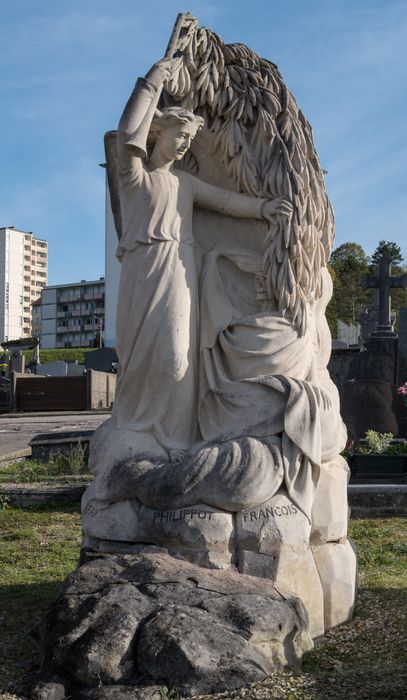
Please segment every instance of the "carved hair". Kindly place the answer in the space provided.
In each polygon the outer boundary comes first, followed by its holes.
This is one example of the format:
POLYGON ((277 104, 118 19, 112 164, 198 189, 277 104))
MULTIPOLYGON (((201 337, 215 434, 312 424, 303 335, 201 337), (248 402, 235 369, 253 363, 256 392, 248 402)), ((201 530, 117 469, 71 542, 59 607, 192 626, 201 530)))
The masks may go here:
POLYGON ((197 131, 203 127, 204 123, 204 119, 202 117, 195 115, 192 111, 179 107, 173 106, 165 108, 158 114, 154 116, 149 133, 149 139, 153 136, 153 140, 161 130, 178 124, 191 124, 196 127, 197 131))

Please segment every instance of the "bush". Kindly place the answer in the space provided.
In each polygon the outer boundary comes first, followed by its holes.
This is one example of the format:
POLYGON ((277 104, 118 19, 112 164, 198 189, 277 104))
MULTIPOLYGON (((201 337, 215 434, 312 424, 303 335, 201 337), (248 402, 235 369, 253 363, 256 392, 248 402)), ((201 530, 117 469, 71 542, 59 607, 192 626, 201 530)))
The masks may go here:
MULTIPOLYGON (((45 364, 49 362, 58 360, 67 361, 76 361, 80 364, 84 364, 85 358, 85 353, 94 351, 96 348, 69 348, 65 349, 40 349, 40 363, 45 364)), ((27 364, 31 361, 32 355, 31 349, 23 352, 27 364)))

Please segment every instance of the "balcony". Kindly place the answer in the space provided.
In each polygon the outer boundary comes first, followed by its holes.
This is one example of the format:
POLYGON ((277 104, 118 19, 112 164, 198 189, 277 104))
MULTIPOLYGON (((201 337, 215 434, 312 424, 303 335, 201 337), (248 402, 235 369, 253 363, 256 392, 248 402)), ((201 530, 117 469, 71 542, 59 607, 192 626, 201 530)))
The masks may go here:
POLYGON ((61 294, 61 296, 59 298, 59 303, 72 302, 79 301, 80 299, 80 295, 77 296, 72 294, 61 294))

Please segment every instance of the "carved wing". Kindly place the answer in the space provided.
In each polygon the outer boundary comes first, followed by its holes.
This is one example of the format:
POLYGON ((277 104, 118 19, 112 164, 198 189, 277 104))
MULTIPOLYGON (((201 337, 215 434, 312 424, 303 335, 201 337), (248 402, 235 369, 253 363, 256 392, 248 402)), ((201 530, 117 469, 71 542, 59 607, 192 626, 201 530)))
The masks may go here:
POLYGON ((276 65, 260 57, 242 44, 225 45, 217 34, 190 21, 178 37, 176 46, 178 59, 163 96, 164 105, 177 104, 203 115, 207 126, 215 136, 224 166, 234 182, 237 190, 251 195, 272 198, 285 196, 294 202, 294 214, 288 223, 279 216, 269 228, 264 257, 265 283, 268 297, 277 301, 280 312, 289 314, 301 333, 305 332, 307 303, 321 296, 321 271, 329 257, 334 235, 334 223, 333 212, 326 193, 323 175, 313 141, 311 128, 284 82, 276 65))

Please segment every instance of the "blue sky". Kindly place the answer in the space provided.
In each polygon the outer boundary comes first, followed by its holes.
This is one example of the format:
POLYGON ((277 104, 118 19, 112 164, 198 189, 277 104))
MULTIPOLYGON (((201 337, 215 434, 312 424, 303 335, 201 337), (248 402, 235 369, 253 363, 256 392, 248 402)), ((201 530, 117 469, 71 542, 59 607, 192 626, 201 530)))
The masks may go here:
POLYGON ((407 0, 287 0, 283 3, 270 0, 191 1, 186 7, 173 0, 12 0, 0 0, 2 35, 0 54, 0 101, 2 118, 1 141, 0 226, 14 225, 49 241, 49 284, 97 278, 104 273, 104 171, 97 165, 103 161, 103 133, 115 126, 136 77, 145 73, 153 62, 163 56, 177 12, 190 10, 203 25, 219 33, 225 42, 243 42, 263 56, 277 63, 288 85, 312 126, 322 165, 328 172, 326 183, 336 212, 337 234, 335 246, 348 241, 358 241, 370 255, 381 238, 399 243, 407 259, 407 141, 406 137, 407 79, 407 0))

